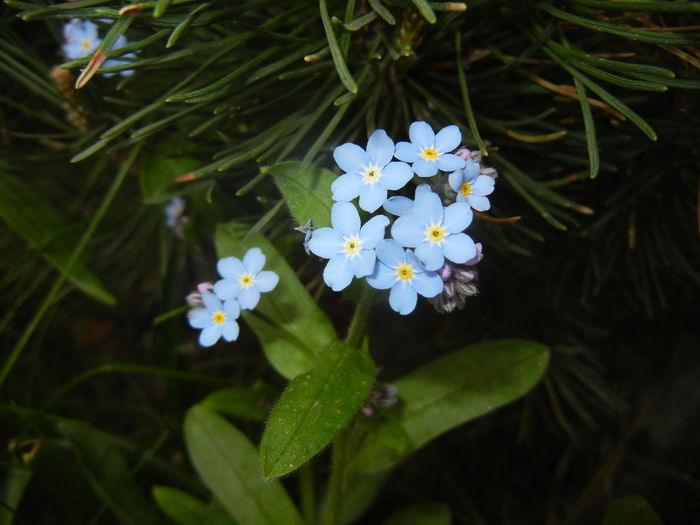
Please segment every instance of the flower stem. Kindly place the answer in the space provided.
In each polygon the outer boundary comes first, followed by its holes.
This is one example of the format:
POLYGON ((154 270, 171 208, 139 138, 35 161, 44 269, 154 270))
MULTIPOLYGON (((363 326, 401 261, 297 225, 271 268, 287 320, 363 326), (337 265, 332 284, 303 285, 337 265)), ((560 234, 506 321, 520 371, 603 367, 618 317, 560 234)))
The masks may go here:
POLYGON ((299 469, 299 486, 301 498, 301 509, 304 521, 307 525, 316 525, 316 496, 315 492, 313 468, 311 463, 307 463, 299 469))
POLYGON ((333 445, 332 456, 332 469, 328 492, 328 501, 322 521, 322 525, 337 525, 340 521, 342 513, 343 496, 347 485, 348 450, 349 446, 350 429, 346 429, 343 433, 338 436, 333 445))
POLYGON ((365 285, 355 311, 346 339, 346 343, 351 346, 358 346, 361 344, 364 334, 364 330, 367 316, 373 301, 375 290, 369 286, 365 285))

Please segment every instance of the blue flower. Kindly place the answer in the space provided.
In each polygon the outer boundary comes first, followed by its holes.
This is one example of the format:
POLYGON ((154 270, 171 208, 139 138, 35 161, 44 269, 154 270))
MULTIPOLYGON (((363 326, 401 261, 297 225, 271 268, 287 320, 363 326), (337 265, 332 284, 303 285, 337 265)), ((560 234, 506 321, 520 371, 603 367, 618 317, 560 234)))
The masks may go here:
POLYGON ((64 39, 63 52, 67 59, 78 59, 92 54, 96 49, 102 40, 98 38, 97 26, 90 21, 78 19, 72 19, 63 26, 63 33, 64 39))
POLYGON ((178 224, 179 220, 182 216, 184 212, 185 202, 181 197, 173 197, 170 201, 164 208, 164 212, 166 220, 166 224, 169 228, 174 229, 178 224))
POLYGON ((359 205, 361 209, 370 212, 376 211, 387 198, 387 190, 397 190, 403 187, 412 177, 412 172, 409 166, 402 162, 391 162, 394 155, 394 143, 382 129, 373 132, 368 141, 366 151, 353 143, 346 143, 335 148, 333 155, 338 165, 345 173, 335 180, 331 186, 333 200, 340 201, 350 201, 359 196, 359 205))
POLYGON ((443 291, 443 281, 437 273, 432 271, 426 271, 411 250, 405 250, 395 241, 391 239, 384 239, 378 243, 376 250, 378 260, 373 273, 366 278, 369 285, 377 289, 391 289, 389 303, 392 309, 402 315, 407 315, 415 309, 418 294, 428 298, 435 297, 443 291))
POLYGON ((323 273, 325 283, 334 291, 340 291, 347 287, 354 276, 358 278, 369 275, 374 269, 376 259, 375 248, 378 242, 383 239, 386 227, 389 223, 389 219, 383 215, 372 217, 362 228, 359 215, 354 205, 348 202, 338 202, 331 208, 331 220, 333 227, 318 228, 314 230, 309 245, 311 251, 318 256, 329 259, 323 273))
MULTIPOLYGON (((129 60, 121 60, 121 58, 113 58, 105 61, 102 67, 107 67, 118 66, 124 64, 128 64, 129 60)), ((125 36, 126 35, 121 35, 116 41, 112 49, 113 50, 117 50, 129 44, 125 36)), ((109 72, 103 73, 103 77, 111 77, 118 73, 123 76, 131 76, 134 72, 133 68, 127 70, 123 70, 116 72, 109 72)), ((129 53, 122 56, 124 57, 135 57, 135 53, 129 53)))
POLYGON ((222 336, 228 342, 236 340, 239 334, 239 327, 236 321, 240 314, 240 308, 237 300, 228 300, 222 303, 220 299, 215 295, 211 293, 204 293, 200 296, 205 307, 192 309, 188 315, 189 319, 189 323, 193 328, 202 329, 199 338, 199 344, 206 347, 214 345, 222 336))
POLYGON ((468 159, 464 168, 449 174, 448 178, 449 186, 457 193, 456 202, 468 202, 471 207, 478 211, 486 211, 490 209, 490 200, 485 196, 491 194, 494 190, 495 180, 491 177, 487 175, 480 175, 480 164, 470 159, 468 159))
MULTIPOLYGON (((392 215, 401 216, 412 214, 414 201, 409 198, 401 196, 394 196, 385 201, 383 208, 392 215)), ((415 194, 416 196, 422 193, 431 193, 432 191, 430 187, 426 184, 421 184, 415 190, 415 194)))
POLYGON ((420 177, 430 177, 435 175, 439 169, 443 171, 453 171, 464 167, 466 161, 458 156, 450 153, 461 144, 461 133, 456 125, 451 125, 444 128, 435 135, 430 125, 422 121, 412 123, 409 129, 409 135, 411 142, 399 142, 396 146, 395 156, 400 160, 411 163, 413 171, 420 177))
POLYGON ((228 257, 218 260, 217 269, 223 278, 214 284, 214 291, 221 300, 237 299, 242 309, 251 310, 256 307, 260 299, 260 293, 268 292, 274 289, 278 283, 280 277, 273 271, 261 271, 265 263, 266 259, 260 248, 255 247, 249 249, 244 256, 242 261, 235 257, 228 257))
POLYGON ((417 188, 411 213, 398 218, 392 226, 391 235, 399 244, 405 247, 416 248, 415 254, 428 270, 437 270, 444 265, 445 258, 455 263, 464 263, 476 255, 474 240, 463 232, 471 223, 473 214, 469 205, 464 202, 457 202, 444 208, 438 195, 429 190, 428 185, 422 185, 417 188))

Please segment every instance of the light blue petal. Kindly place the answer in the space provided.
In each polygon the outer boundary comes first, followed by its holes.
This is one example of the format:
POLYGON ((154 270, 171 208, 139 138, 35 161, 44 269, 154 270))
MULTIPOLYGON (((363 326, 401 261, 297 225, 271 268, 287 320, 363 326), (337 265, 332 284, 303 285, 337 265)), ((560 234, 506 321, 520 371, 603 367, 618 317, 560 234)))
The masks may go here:
POLYGON ((495 181, 492 177, 485 175, 480 175, 476 180, 471 186, 471 191, 473 195, 483 196, 491 194, 494 191, 495 181))
POLYGON ((416 145, 420 149, 433 148, 435 143, 435 135, 430 125, 422 120, 411 124, 409 130, 409 136, 412 143, 416 145))
POLYGON ((223 310, 227 317, 227 319, 237 319, 240 315, 240 307, 238 301, 234 299, 230 300, 226 300, 223 305, 223 310))
POLYGON ((429 184, 421 184, 416 187, 415 193, 415 197, 421 196, 433 193, 433 192, 429 184))
POLYGON ((422 264, 416 256, 412 250, 406 250, 405 256, 407 264, 411 265, 414 269, 414 273, 421 273, 426 271, 422 264))
POLYGON ((400 217, 393 223, 391 230, 391 236, 398 244, 404 247, 415 247, 424 242, 426 225, 423 216, 413 214, 400 217))
POLYGON ((355 236, 359 232, 361 223, 358 212, 354 205, 348 202, 337 202, 332 206, 331 213, 331 222, 335 230, 345 237, 355 236))
POLYGON ((490 202, 488 198, 484 196, 474 195, 469 195, 467 198, 468 203, 476 210, 481 212, 486 211, 490 209, 490 202))
POLYGON ((444 283, 437 273, 433 272, 426 272, 424 273, 416 274, 412 283, 414 289, 421 295, 428 298, 434 297, 438 295, 443 291, 444 283))
POLYGON ((203 329, 199 336, 199 344, 204 347, 208 347, 213 345, 218 341, 222 334, 222 330, 221 325, 217 324, 213 324, 203 329))
POLYGON ((416 257, 421 261, 426 270, 433 271, 440 269, 444 264, 444 257, 442 248, 435 243, 425 242, 417 246, 415 253, 416 257))
POLYGON ((394 285, 397 279, 396 272, 383 263, 376 261, 373 272, 367 276, 367 281, 370 286, 376 289, 389 289, 394 285))
POLYGON ((262 253, 261 249, 257 247, 253 247, 248 250, 244 256, 243 263, 248 273, 255 275, 264 267, 266 259, 265 255, 262 253))
POLYGON ((241 310, 253 310, 257 305, 260 299, 260 293, 255 286, 252 286, 247 288, 242 288, 238 296, 238 300, 241 310))
POLYGON ((237 297, 241 289, 239 285, 237 280, 233 279, 224 279, 217 281, 214 285, 214 294, 222 300, 226 301, 237 297))
POLYGON ((358 174, 364 170, 369 164, 369 160, 365 151, 360 147, 351 143, 346 143, 335 148, 333 156, 337 164, 344 172, 352 174, 358 174))
POLYGON ((359 237, 362 242, 363 249, 374 249, 379 241, 383 239, 385 234, 385 228, 389 223, 389 219, 383 215, 378 215, 373 217, 362 226, 359 237))
POLYGON ((260 271, 255 278, 255 285, 259 291, 264 293, 272 291, 277 285, 279 281, 279 276, 275 272, 271 271, 260 271))
POLYGON ((363 248, 358 256, 349 259, 349 263, 355 277, 360 278, 371 274, 374 269, 376 258, 375 250, 371 249, 364 250, 363 248))
POLYGON ((224 339, 229 342, 235 341, 239 335, 239 326, 237 322, 232 320, 233 321, 228 321, 222 324, 222 334, 224 339))
POLYGON ((412 312, 415 308, 417 301, 417 294, 415 290, 404 281, 395 284, 391 289, 389 300, 389 303, 392 309, 402 315, 406 315, 412 312))
POLYGON ((222 304, 217 295, 208 292, 201 294, 202 300, 206 308, 211 312, 218 311, 222 309, 222 304))
POLYGON ((423 191, 419 192, 417 190, 413 208, 413 214, 420 217, 425 225, 429 225, 440 224, 443 219, 443 211, 444 209, 440 198, 436 193, 423 191))
POLYGON ((396 144, 394 156, 398 159, 402 161, 409 162, 414 162, 420 158, 421 158, 419 148, 415 145, 411 143, 407 142, 400 142, 396 144))
POLYGON ((445 231, 452 234, 462 232, 472 223, 473 213, 469 204, 465 202, 457 202, 445 208, 443 221, 442 225, 445 231))
POLYGON ((437 167, 441 170, 447 172, 452 171, 463 168, 465 165, 465 161, 461 158, 456 155, 450 154, 441 154, 437 159, 437 167))
POLYGON ((338 253, 343 249, 343 242, 340 233, 332 228, 320 228, 313 231, 311 239, 309 243, 309 248, 311 252, 320 257, 329 259, 338 253))
POLYGON ((464 178, 466 182, 472 184, 475 179, 479 176, 480 170, 480 165, 475 161, 471 159, 466 159, 466 164, 464 168, 464 178))
POLYGON ((221 259, 217 263, 217 269, 220 275, 225 278, 231 278, 236 279, 245 273, 245 267, 239 259, 235 257, 226 257, 221 259))
POLYGON ((464 170, 456 170, 448 175, 448 183, 451 189, 459 194, 461 186, 464 180, 464 170))
POLYGON ((451 125, 444 128, 438 132, 435 138, 435 149, 440 153, 447 153, 453 151, 460 145, 462 138, 459 128, 455 125, 451 125))
POLYGON ((376 210, 380 208, 387 198, 387 190, 379 184, 375 184, 371 185, 366 185, 361 189, 359 203, 360 208, 371 213, 375 212, 376 210))
POLYGON ((383 208, 388 212, 392 214, 397 216, 401 216, 409 214, 412 212, 413 205, 413 201, 406 197, 398 196, 387 199, 383 205, 383 208))
POLYGON ((446 237, 443 243, 443 251, 446 258, 455 263, 460 264, 464 263, 473 258, 476 254, 476 248, 472 238, 463 233, 459 233, 446 237))
POLYGON ((348 201, 352 200, 358 196, 361 188, 362 188, 362 176, 355 174, 344 174, 339 177, 331 184, 332 198, 336 201, 348 201))
POLYGON ((347 287, 352 280, 354 273, 349 262, 347 257, 344 255, 338 255, 330 259, 324 270, 323 274, 324 282, 334 291, 340 291, 347 287))
POLYGON ((412 168, 417 175, 421 177, 432 177, 437 173, 438 169, 438 164, 435 160, 431 160, 420 157, 413 163, 412 168))
POLYGON ((367 146, 367 155, 370 161, 377 166, 382 167, 387 165, 391 160, 394 154, 394 142, 388 136, 384 130, 378 129, 372 133, 372 134, 369 138, 367 146))
POLYGON ((377 258, 389 267, 395 267, 405 262, 406 258, 406 252, 394 239, 382 239, 377 245, 376 250, 377 258))
POLYGON ((413 171, 409 165, 403 162, 392 162, 382 169, 382 176, 379 183, 385 188, 389 190, 398 190, 405 186, 411 179, 413 175, 413 171))
POLYGON ((210 311, 204 308, 197 308, 190 311, 188 320, 191 327, 198 329, 201 329, 212 324, 212 315, 210 311))

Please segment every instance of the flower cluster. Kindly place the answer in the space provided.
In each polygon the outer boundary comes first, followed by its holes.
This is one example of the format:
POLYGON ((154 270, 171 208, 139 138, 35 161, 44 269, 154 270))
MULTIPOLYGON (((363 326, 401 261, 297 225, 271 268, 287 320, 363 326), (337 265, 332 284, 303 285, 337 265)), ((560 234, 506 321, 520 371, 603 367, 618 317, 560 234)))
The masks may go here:
POLYGON ((214 345, 222 336, 228 342, 236 340, 239 334, 239 327, 236 321, 240 315, 241 310, 252 310, 257 306, 261 293, 270 292, 278 285, 279 277, 275 272, 262 270, 267 259, 260 248, 255 247, 248 250, 242 260, 235 257, 228 257, 218 260, 217 269, 222 278, 214 284, 208 283, 199 284, 196 291, 187 296, 187 303, 194 308, 188 312, 189 323, 193 328, 202 329, 199 338, 199 344, 206 347, 214 345))
POLYGON ((481 248, 465 231, 473 220, 473 209, 481 212, 491 208, 487 197, 494 189, 495 170, 481 168, 479 153, 461 149, 454 153, 463 139, 457 126, 447 126, 436 134, 427 122, 414 122, 409 129, 410 142, 394 143, 384 130, 376 130, 369 138, 366 149, 354 144, 346 143, 336 148, 333 155, 343 173, 331 184, 332 198, 336 201, 331 210, 331 227, 314 229, 306 245, 316 255, 329 260, 323 274, 324 282, 335 291, 344 290, 354 278, 366 278, 371 287, 390 290, 389 303, 392 309, 404 316, 415 310, 418 295, 433 299, 432 303, 441 313, 464 307, 465 298, 477 292, 473 282, 477 274, 469 268, 481 260, 481 248), (422 178, 435 177, 440 171, 448 172, 447 183, 421 184, 416 187, 413 200, 405 196, 388 196, 388 191, 400 190, 416 175, 422 178), (350 201, 359 198, 360 209, 373 213, 381 208, 395 219, 390 228, 390 238, 384 237, 391 220, 387 215, 377 214, 362 224, 358 211, 350 201), (440 196, 435 190, 445 186, 440 196))
MULTIPOLYGON (((63 52, 66 59, 78 59, 93 54, 102 40, 98 37, 98 30, 97 25, 89 21, 75 18, 63 25, 63 35, 64 39, 63 52)), ((104 67, 116 66, 129 63, 128 61, 117 59, 110 59, 104 62, 104 67)), ((114 44, 113 49, 115 50, 127 46, 128 42, 125 36, 121 35, 114 44)), ((133 74, 133 70, 123 70, 118 73, 125 77, 133 74)), ((106 78, 112 76, 116 73, 103 73, 106 78)), ((127 53, 124 57, 134 57, 134 53, 127 53)))

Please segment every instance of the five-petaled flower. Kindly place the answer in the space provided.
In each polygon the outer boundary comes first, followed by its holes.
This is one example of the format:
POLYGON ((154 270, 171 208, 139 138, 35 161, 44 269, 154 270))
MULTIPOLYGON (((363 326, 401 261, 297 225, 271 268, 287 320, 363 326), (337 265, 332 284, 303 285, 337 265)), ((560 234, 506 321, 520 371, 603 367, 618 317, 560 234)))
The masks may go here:
POLYGON ((456 198, 457 202, 468 202, 471 207, 478 211, 486 211, 490 209, 490 200, 485 196, 493 193, 495 182, 493 178, 487 175, 480 175, 480 165, 473 160, 468 159, 464 168, 449 174, 448 179, 449 185, 457 194, 456 198))
POLYGON ((457 202, 447 207, 443 207, 439 196, 431 191, 428 185, 422 185, 417 188, 411 213, 398 217, 391 229, 391 235, 401 246, 415 248, 415 254, 427 270, 437 270, 443 266, 446 258, 455 263, 464 263, 477 255, 473 239, 463 232, 472 221, 472 211, 467 203, 457 202))
POLYGON ((214 288, 215 293, 221 300, 237 299, 242 310, 251 310, 256 307, 260 299, 260 293, 269 292, 275 288, 279 280, 278 274, 271 271, 261 271, 266 261, 265 256, 259 248, 255 247, 249 249, 244 256, 242 261, 235 257, 226 257, 218 261, 217 268, 223 278, 215 283, 214 288))
POLYGON ((430 177, 436 175, 439 169, 443 171, 453 171, 464 167, 465 160, 456 155, 449 153, 459 146, 461 139, 461 133, 456 125, 447 126, 435 134, 430 125, 422 121, 412 123, 409 129, 409 135, 411 142, 400 142, 396 145, 395 156, 400 160, 411 163, 413 171, 420 177, 430 177))
POLYGON ((392 309, 402 315, 407 315, 415 309, 418 294, 428 298, 435 297, 443 291, 443 281, 436 272, 426 270, 411 250, 405 250, 395 241, 391 239, 384 239, 378 243, 376 249, 378 261, 376 262, 374 272, 367 277, 368 284, 377 289, 391 289, 389 303, 392 309))
POLYGON ((358 278, 369 275, 374 269, 376 259, 375 248, 378 242, 384 237, 385 229, 389 222, 388 218, 382 215, 375 216, 362 226, 359 215, 354 205, 348 202, 338 202, 331 208, 331 218, 332 228, 326 227, 314 230, 309 244, 310 251, 321 257, 329 259, 323 273, 324 281, 334 291, 340 291, 347 287, 354 276, 358 278))
POLYGON ((77 59, 85 57, 94 52, 101 41, 98 37, 98 30, 96 25, 89 20, 76 19, 72 19, 63 26, 63 33, 64 39, 63 52, 67 59, 77 59))
POLYGON ((392 162, 395 148, 393 142, 388 136, 385 131, 380 129, 373 132, 368 141, 366 151, 353 143, 346 143, 335 148, 333 155, 338 165, 345 173, 335 180, 331 186, 333 200, 340 201, 350 201, 359 196, 359 205, 361 209, 370 212, 375 212, 383 204, 387 197, 387 190, 397 190, 403 187, 412 177, 412 172, 409 166, 403 162, 392 162))
POLYGON ((204 306, 201 308, 196 308, 190 311, 188 315, 190 325, 194 328, 203 330, 199 336, 199 344, 206 347, 211 346, 217 342, 222 336, 228 342, 234 341, 238 338, 239 332, 239 327, 236 321, 240 314, 240 308, 238 303, 235 299, 227 300, 223 302, 213 293, 204 293, 200 296, 204 306))
POLYGON ((165 216, 166 224, 169 228, 173 229, 177 226, 179 221, 183 215, 185 206, 185 200, 177 196, 172 198, 169 202, 164 208, 164 212, 165 216))

